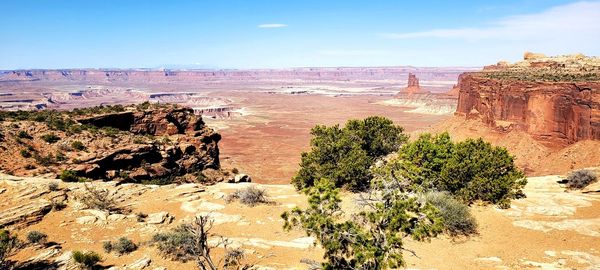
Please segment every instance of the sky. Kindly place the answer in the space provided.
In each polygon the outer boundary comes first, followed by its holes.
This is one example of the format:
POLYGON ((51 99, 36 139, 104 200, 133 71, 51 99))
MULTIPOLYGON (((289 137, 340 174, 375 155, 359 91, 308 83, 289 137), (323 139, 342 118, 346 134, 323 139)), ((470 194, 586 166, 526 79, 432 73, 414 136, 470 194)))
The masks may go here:
POLYGON ((579 53, 600 56, 600 1, 532 0, 430 1, 368 0, 206 0, 202 1, 106 0, 36 0, 22 1, 0 0, 0 69, 63 68, 266 68, 356 66, 481 66, 495 63, 500 60, 519 61, 525 51, 541 52, 549 55, 579 53))

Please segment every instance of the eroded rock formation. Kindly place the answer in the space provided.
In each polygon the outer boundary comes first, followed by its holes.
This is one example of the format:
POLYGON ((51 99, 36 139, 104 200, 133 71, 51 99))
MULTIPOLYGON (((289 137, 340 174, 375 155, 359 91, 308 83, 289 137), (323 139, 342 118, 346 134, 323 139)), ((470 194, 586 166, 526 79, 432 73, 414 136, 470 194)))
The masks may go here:
POLYGON ((578 55, 555 57, 546 57, 540 54, 527 53, 524 61, 512 65, 504 63, 488 67, 481 72, 461 74, 458 81, 459 95, 457 114, 471 118, 480 118, 485 123, 500 130, 510 130, 514 128, 525 131, 536 139, 551 145, 565 145, 584 140, 600 140, 600 59, 578 55))

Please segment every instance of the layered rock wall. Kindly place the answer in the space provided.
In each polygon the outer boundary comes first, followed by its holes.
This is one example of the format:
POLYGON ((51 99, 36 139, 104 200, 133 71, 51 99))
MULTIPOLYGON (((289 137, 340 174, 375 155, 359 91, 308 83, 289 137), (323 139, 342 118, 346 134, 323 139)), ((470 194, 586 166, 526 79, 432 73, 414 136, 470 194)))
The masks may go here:
POLYGON ((460 75, 458 84, 459 94, 457 114, 472 118, 479 117, 485 123, 493 127, 503 130, 508 130, 516 128, 527 132, 537 139, 552 145, 564 145, 583 140, 600 140, 600 82, 554 82, 505 80, 488 78, 477 73, 467 73, 460 75))

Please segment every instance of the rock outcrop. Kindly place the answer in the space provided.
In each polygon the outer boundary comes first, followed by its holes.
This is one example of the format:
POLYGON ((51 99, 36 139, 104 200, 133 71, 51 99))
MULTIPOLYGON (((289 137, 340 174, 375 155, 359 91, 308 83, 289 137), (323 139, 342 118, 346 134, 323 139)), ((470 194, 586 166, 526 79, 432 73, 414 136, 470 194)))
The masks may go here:
POLYGON ((472 118, 479 118, 485 123, 500 130, 518 129, 527 132, 534 138, 549 145, 562 146, 583 140, 600 140, 600 58, 576 56, 546 57, 541 54, 525 54, 525 60, 511 65, 505 63, 487 67, 482 72, 466 73, 458 77, 459 98, 456 114, 472 118))
POLYGON ((415 74, 411 73, 410 72, 408 76, 407 87, 402 89, 398 94, 397 96, 409 95, 418 94, 426 94, 430 92, 428 91, 420 88, 419 81, 415 74))
MULTIPOLYGON (((117 109, 105 107, 103 115, 86 112, 68 113, 55 113, 55 118, 62 118, 61 123, 70 123, 68 128, 63 126, 61 130, 49 125, 50 121, 41 122, 13 119, 14 125, 7 124, 0 127, 4 131, 13 134, 24 132, 28 134, 54 134, 59 140, 54 143, 46 143, 42 137, 33 136, 26 143, 13 137, 0 143, 0 147, 17 154, 16 157, 3 159, 1 166, 13 174, 34 176, 39 174, 52 172, 57 175, 66 170, 74 171, 76 176, 94 179, 114 180, 132 182, 148 181, 156 183, 170 183, 176 178, 182 181, 193 181, 200 180, 208 182, 223 180, 224 176, 215 178, 202 175, 202 171, 211 170, 210 176, 215 176, 214 170, 220 173, 219 151, 218 143, 222 136, 205 125, 200 116, 194 114, 193 109, 166 105, 150 105, 146 108, 133 106, 117 109), (30 156, 35 158, 39 165, 23 169, 23 164, 31 164, 30 156), (26 151, 25 156, 17 153, 26 151), (22 150, 25 143, 28 150, 22 150), (75 118, 74 114, 84 114, 75 118), (75 150, 73 144, 77 146, 75 150)), ((45 112, 29 112, 29 118, 36 118, 38 114, 43 116, 45 112)))

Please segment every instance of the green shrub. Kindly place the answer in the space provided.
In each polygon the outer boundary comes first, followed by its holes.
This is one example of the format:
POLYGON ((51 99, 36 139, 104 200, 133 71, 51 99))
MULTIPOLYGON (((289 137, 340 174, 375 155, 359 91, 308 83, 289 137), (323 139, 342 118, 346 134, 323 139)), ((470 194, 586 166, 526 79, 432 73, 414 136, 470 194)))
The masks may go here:
POLYGON ((593 171, 589 170, 582 169, 582 170, 573 171, 573 172, 569 174, 566 180, 566 185, 568 189, 582 189, 593 183, 597 181, 597 177, 596 175, 593 171))
POLYGON ((124 237, 120 237, 116 242, 112 244, 112 248, 120 255, 130 253, 136 250, 137 249, 137 245, 132 241, 124 237))
POLYGON ((56 182, 50 182, 48 185, 48 189, 51 191, 55 191, 59 190, 59 184, 56 182))
POLYGON ((32 137, 25 131, 21 130, 20 132, 19 130, 18 137, 18 138, 25 139, 32 139, 32 137))
POLYGON ((171 259, 185 262, 186 261, 194 259, 193 255, 188 252, 193 249, 195 238, 194 234, 190 230, 190 225, 186 224, 182 224, 166 233, 156 233, 151 240, 152 244, 156 246, 163 256, 171 259))
POLYGON ((67 182, 79 182, 80 178, 81 177, 78 177, 76 172, 72 170, 63 170, 60 175, 59 177, 62 181, 67 182))
POLYGON ((12 256, 18 252, 22 246, 21 243, 17 237, 6 230, 0 230, 0 269, 10 269, 10 262, 7 261, 8 257, 12 256))
POLYGON ((110 241, 105 241, 107 242, 103 242, 103 250, 107 253, 108 253, 112 252, 113 248, 112 242, 110 241))
POLYGON ((92 269, 98 263, 102 261, 102 259, 100 255, 95 252, 91 251, 73 251, 72 256, 73 260, 77 263, 81 265, 83 267, 87 269, 92 269))
POLYGON ((391 160, 383 169, 378 169, 380 176, 405 180, 406 188, 413 191, 428 191, 432 190, 447 191, 456 196, 464 202, 471 203, 478 200, 497 204, 502 207, 509 207, 511 199, 518 198, 524 196, 522 189, 527 183, 523 173, 515 166, 513 158, 504 147, 495 147, 481 139, 474 140, 470 139, 456 143, 451 142, 448 134, 444 133, 437 136, 426 134, 421 135, 416 141, 408 143, 401 148, 398 157, 391 160))
POLYGON ((295 208, 290 212, 284 212, 281 216, 284 220, 284 229, 289 230, 295 227, 301 227, 306 231, 307 235, 315 237, 317 242, 325 249, 323 269, 396 269, 404 266, 405 262, 403 258, 403 238, 410 237, 417 241, 430 239, 442 231, 441 219, 438 214, 438 210, 429 204, 421 203, 415 198, 410 198, 395 188, 389 189, 382 184, 373 185, 368 197, 359 212, 354 215, 346 215, 341 211, 339 191, 333 182, 322 178, 312 188, 306 189, 309 204, 306 209, 295 208))
POLYGON ((40 155, 37 153, 34 154, 34 159, 35 159, 37 163, 43 166, 47 166, 52 164, 55 162, 54 157, 51 153, 50 155, 50 153, 44 156, 40 155))
POLYGON ((55 160, 59 162, 66 161, 67 159, 66 155, 65 154, 61 152, 57 152, 56 157, 55 155, 55 160))
POLYGON ((425 195, 425 200, 434 206, 439 210, 443 220, 443 225, 446 232, 452 236, 476 234, 477 230, 477 222, 470 212, 469 207, 454 198, 449 194, 445 192, 430 192, 425 195))
POLYGON ((41 136, 41 139, 48 143, 52 144, 58 142, 61 138, 56 135, 52 133, 50 133, 41 136))
POLYGON ((81 151, 86 149, 85 145, 80 141, 74 141, 71 143, 71 147, 76 150, 81 151))
POLYGON ((268 196, 266 190, 257 188, 253 185, 243 189, 239 189, 232 193, 227 196, 225 200, 229 203, 235 200, 238 200, 245 205, 254 206, 258 204, 268 204, 273 202, 268 199, 268 196))
POLYGON ((26 236, 29 243, 36 244, 43 244, 47 242, 47 236, 45 233, 37 231, 30 231, 26 236))
POLYGON ((136 215, 136 218, 138 222, 144 222, 145 220, 148 216, 148 215, 142 212, 138 212, 134 215, 136 215))
POLYGON ((28 151, 24 149, 23 149, 21 150, 20 151, 20 155, 25 158, 29 158, 32 157, 32 154, 28 151))
POLYGON ((354 191, 363 190, 369 186, 371 174, 369 169, 377 159, 397 150, 407 139, 402 127, 395 126, 391 120, 381 117, 369 117, 362 120, 351 120, 346 123, 345 127, 341 128, 337 125, 329 127, 318 125, 311 130, 311 150, 301 154, 300 169, 291 181, 297 189, 304 189, 312 186, 316 180, 323 178, 329 179, 335 183, 336 187, 344 187, 354 191))

